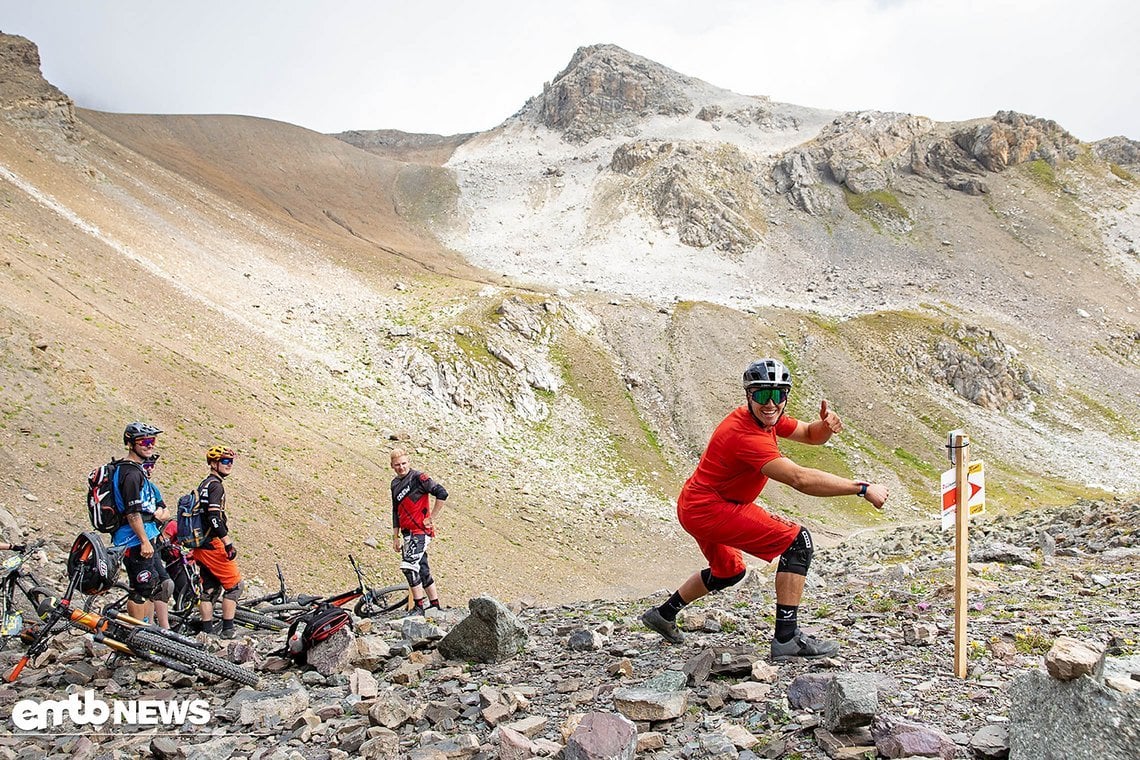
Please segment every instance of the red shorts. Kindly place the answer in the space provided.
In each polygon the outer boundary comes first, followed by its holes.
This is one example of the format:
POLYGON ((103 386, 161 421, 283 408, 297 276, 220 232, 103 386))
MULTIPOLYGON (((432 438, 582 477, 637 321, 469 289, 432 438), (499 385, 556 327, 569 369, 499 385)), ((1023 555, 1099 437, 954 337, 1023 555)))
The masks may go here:
POLYGON ((226 555, 223 540, 214 537, 207 546, 193 550, 193 559, 212 574, 220 583, 224 589, 229 590, 234 588, 241 582, 242 577, 235 561, 230 559, 226 555))
POLYGON ((770 562, 787 550, 800 531, 799 525, 779 516, 773 515, 754 503, 743 504, 721 500, 714 492, 698 487, 686 486, 679 497, 677 512, 680 525, 696 539, 702 553, 708 560, 712 576, 719 578, 730 578, 744 571, 746 567, 742 557, 742 551, 770 562))

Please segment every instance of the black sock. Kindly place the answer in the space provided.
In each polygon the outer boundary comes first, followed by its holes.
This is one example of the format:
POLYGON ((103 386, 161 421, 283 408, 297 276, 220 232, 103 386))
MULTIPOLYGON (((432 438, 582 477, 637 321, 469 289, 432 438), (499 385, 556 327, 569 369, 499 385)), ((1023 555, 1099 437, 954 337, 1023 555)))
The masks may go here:
POLYGON ((414 604, 416 609, 423 610, 425 607, 425 598, 414 599, 414 604))
POLYGON ((788 641, 793 638, 798 625, 797 620, 798 606, 794 606, 777 604, 776 609, 775 637, 778 642, 783 643, 788 641))
POLYGON ((221 626, 222 631, 226 631, 233 630, 235 626, 235 622, 234 619, 223 619, 221 626))
POLYGON ((429 601, 429 606, 437 609, 441 609, 440 601, 438 599, 434 599, 429 601))
POLYGON ((674 592, 666 602, 657 608, 662 617, 666 620, 671 621, 675 621, 676 617, 679 612, 687 603, 683 600, 678 592, 674 592))

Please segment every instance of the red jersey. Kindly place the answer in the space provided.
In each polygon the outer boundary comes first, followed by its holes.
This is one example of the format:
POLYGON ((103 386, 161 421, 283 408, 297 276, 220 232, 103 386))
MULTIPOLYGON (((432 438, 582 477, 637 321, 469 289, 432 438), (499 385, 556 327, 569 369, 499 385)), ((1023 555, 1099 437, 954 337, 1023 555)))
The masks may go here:
POLYGON ((742 504, 753 503, 769 480, 760 470, 769 462, 782 456, 777 445, 777 436, 788 437, 794 432, 798 424, 797 419, 784 415, 773 428, 763 429, 743 405, 732 411, 716 428, 694 473, 687 481, 681 493, 681 501, 690 499, 703 500, 714 494, 720 500, 742 504))

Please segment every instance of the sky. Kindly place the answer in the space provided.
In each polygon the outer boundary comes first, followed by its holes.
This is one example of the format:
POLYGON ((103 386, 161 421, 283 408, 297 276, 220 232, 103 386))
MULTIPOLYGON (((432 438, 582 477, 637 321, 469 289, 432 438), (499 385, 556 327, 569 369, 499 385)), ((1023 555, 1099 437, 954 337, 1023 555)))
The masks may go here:
POLYGON ((1130 0, 679 0, 417 0, 313 0, 0 0, 0 32, 25 36, 39 46, 43 75, 85 108, 126 113, 242 114, 277 119, 325 133, 388 128, 440 134, 485 131, 508 119, 564 69, 579 46, 610 42, 680 72, 737 92, 819 109, 903 111, 945 122, 990 116, 999 110, 1015 110, 1054 120, 1084 142, 1121 134, 1140 141, 1140 4, 1130 0))

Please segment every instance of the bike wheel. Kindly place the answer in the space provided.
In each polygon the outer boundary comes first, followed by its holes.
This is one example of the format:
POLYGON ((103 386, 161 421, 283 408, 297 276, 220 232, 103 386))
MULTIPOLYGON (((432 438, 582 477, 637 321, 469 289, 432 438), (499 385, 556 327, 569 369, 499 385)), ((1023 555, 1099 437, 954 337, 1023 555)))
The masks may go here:
POLYGON ((169 639, 158 633, 134 628, 128 636, 126 643, 133 649, 148 650, 203 671, 209 672, 248 686, 256 686, 259 680, 257 673, 217 657, 203 650, 169 639))
POLYGON ((381 617, 405 609, 407 602, 409 590, 408 585, 394 585, 378 589, 371 589, 369 595, 361 598, 354 608, 354 613, 360 618, 373 617, 381 617))
POLYGON ((284 621, 278 618, 256 612, 239 607, 235 612, 234 622, 245 627, 261 630, 276 631, 285 630, 288 626, 284 621))

